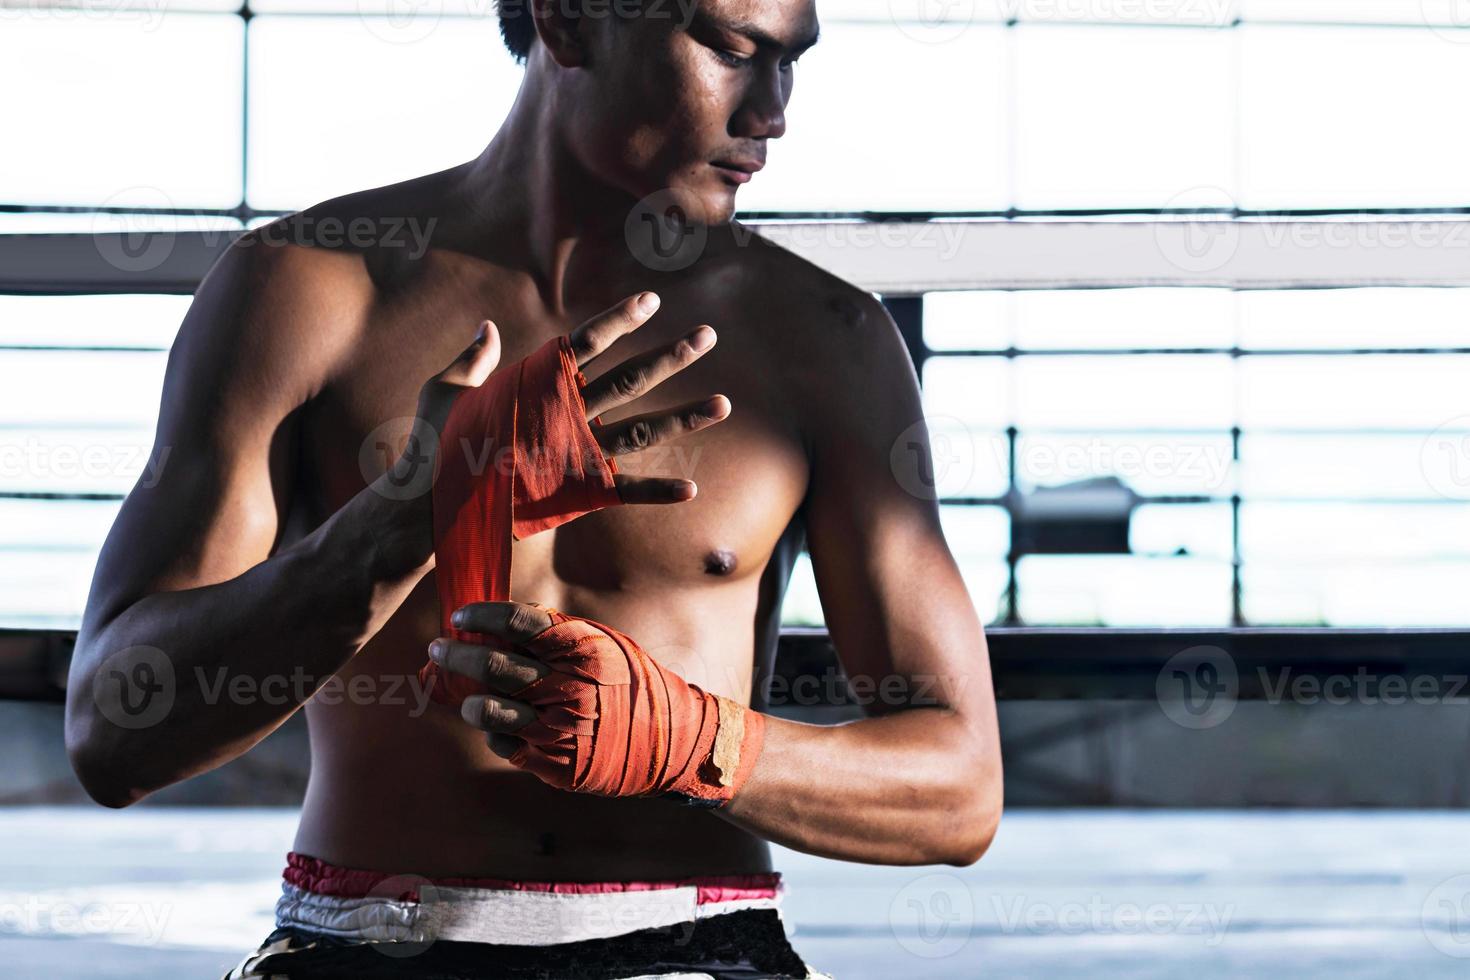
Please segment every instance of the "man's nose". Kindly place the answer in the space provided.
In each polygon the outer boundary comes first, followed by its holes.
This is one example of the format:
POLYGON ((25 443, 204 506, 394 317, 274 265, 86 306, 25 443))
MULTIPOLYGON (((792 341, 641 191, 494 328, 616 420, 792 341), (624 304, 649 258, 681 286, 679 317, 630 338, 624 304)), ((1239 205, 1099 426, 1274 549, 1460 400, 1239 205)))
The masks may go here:
POLYGON ((777 139, 784 134, 786 127, 784 109, 789 97, 789 90, 778 67, 772 66, 765 70, 756 73, 745 98, 732 121, 731 135, 748 138, 777 139))

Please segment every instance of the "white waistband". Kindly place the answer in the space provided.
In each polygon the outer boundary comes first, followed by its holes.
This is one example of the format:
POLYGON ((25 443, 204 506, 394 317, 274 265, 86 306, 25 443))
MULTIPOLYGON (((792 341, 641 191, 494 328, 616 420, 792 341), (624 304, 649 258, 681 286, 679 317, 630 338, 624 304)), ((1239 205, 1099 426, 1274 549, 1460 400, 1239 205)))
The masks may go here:
POLYGON ((699 903, 696 886, 596 894, 570 894, 486 888, 424 887, 417 902, 373 897, 353 898, 319 895, 284 882, 276 910, 277 924, 359 941, 431 942, 437 940, 540 946, 618 936, 644 929, 675 926, 742 909, 779 909, 779 896, 699 903))

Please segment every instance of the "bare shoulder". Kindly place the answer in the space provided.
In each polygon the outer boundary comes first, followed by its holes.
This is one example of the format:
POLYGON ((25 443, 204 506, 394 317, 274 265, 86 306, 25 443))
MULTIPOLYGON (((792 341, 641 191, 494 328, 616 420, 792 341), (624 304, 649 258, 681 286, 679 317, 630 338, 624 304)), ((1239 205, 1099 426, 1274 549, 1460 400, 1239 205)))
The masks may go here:
POLYGON ((872 405, 877 395, 911 403, 917 392, 917 382, 907 348, 890 313, 876 295, 845 280, 749 228, 732 222, 728 234, 730 247, 723 251, 741 265, 743 304, 766 325, 774 357, 785 359, 800 376, 797 386, 809 415, 834 406, 842 416, 872 405))
POLYGON ((280 217, 243 233, 219 258, 201 284, 179 339, 193 345, 227 349, 260 365, 259 383, 298 386, 297 400, 310 396, 331 374, 338 359, 361 337, 382 294, 413 277, 415 266, 429 250, 434 223, 431 219, 441 174, 345 195, 280 217))
POLYGON ((776 313, 793 320, 782 324, 797 330, 801 336, 809 335, 831 340, 829 331, 848 333, 883 332, 892 327, 891 317, 874 294, 831 273, 755 229, 737 222, 732 222, 722 233, 722 254, 742 264, 750 288, 776 313))

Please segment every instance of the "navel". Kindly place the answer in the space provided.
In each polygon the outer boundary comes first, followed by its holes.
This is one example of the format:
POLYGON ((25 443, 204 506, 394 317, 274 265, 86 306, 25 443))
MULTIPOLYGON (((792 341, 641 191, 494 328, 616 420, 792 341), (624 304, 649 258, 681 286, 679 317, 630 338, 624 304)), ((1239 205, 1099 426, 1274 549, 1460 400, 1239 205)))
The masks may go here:
POLYGON ((738 562, 735 552, 727 549, 715 549, 706 554, 704 561, 704 570, 706 574, 725 576, 735 572, 738 562))

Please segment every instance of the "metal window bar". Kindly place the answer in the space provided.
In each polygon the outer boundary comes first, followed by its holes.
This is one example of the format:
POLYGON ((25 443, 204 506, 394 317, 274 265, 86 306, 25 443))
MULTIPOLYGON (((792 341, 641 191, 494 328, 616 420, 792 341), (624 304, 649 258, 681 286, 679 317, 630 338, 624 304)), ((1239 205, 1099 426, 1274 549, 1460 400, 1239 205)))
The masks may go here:
MULTIPOLYGON (((1347 215, 1470 215, 1470 205, 1426 208, 1384 208, 1366 207, 1260 210, 1237 208, 1102 208, 966 210, 948 211, 863 211, 826 212, 744 211, 746 219, 758 221, 797 218, 924 221, 936 218, 1019 220, 1029 218, 1080 218, 1110 216, 1159 217, 1174 215, 1215 216, 1234 219, 1323 217, 1347 215)), ((242 145, 240 200, 236 207, 223 209, 138 208, 0 204, 0 213, 115 213, 199 215, 230 217, 245 223, 264 217, 275 217, 288 212, 255 209, 248 203, 251 22, 258 16, 273 18, 367 18, 375 16, 366 10, 272 10, 259 15, 247 0, 233 11, 198 11, 198 16, 239 18, 243 22, 242 41, 241 113, 242 145)), ((1463 29, 1470 38, 1470 29, 1457 22, 1439 24, 1415 4, 1402 20, 1371 21, 1288 19, 1253 19, 1241 13, 1236 4, 1232 15, 1214 22, 1160 21, 1133 22, 1102 19, 1023 19, 1013 15, 1001 17, 972 16, 976 23, 1002 25, 1009 31, 1024 25, 1029 28, 1072 27, 1233 31, 1248 24, 1275 28, 1444 30, 1448 28, 1463 29)), ((450 21, 484 21, 486 14, 440 9, 435 12, 436 19, 450 21)), ((86 4, 62 2, 50 4, 61 9, 82 9, 86 4)), ((186 3, 178 12, 188 12, 186 3)))

